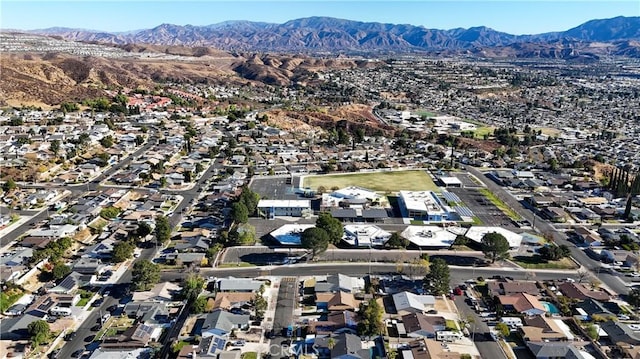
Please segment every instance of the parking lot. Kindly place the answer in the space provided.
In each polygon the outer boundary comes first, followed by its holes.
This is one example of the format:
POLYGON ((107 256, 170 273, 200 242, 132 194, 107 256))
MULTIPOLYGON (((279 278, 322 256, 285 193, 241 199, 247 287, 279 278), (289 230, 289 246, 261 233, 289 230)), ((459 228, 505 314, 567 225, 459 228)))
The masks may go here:
POLYGON ((516 227, 508 216, 495 206, 483 195, 475 189, 465 188, 449 188, 449 190, 457 195, 471 210, 475 216, 479 218, 483 225, 490 226, 499 226, 510 229, 516 229, 516 227))
POLYGON ((295 193, 296 183, 296 177, 292 183, 287 184, 287 178, 291 178, 288 176, 273 176, 269 177, 256 177, 252 179, 250 187, 253 191, 259 194, 262 199, 273 199, 292 200, 299 199, 298 195, 295 193))

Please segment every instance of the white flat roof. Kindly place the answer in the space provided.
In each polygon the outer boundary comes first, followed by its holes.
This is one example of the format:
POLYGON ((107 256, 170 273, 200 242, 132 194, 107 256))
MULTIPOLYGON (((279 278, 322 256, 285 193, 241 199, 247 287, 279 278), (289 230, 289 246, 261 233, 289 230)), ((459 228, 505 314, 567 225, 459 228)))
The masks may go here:
POLYGON ((431 191, 400 191, 400 195, 402 198, 406 207, 410 211, 418 211, 425 212, 431 214, 443 214, 444 212, 438 203, 435 198, 435 194, 431 191))
POLYGON ((354 198, 375 199, 382 197, 374 191, 359 187, 355 186, 350 186, 331 192, 346 198, 354 198))
POLYGON ((368 246, 369 244, 376 245, 383 245, 391 237, 391 233, 380 228, 374 225, 359 224, 357 225, 344 225, 344 231, 343 240, 351 245, 355 245, 356 237, 359 245, 360 246, 368 246))
POLYGON ((452 245, 456 239, 457 235, 444 228, 436 226, 408 226, 401 234, 401 236, 407 239, 418 247, 447 247, 452 245))
POLYGON ((455 184, 462 185, 462 183, 459 178, 451 176, 441 176, 440 179, 443 183, 448 185, 455 184))
POLYGON ((472 226, 468 230, 465 235, 468 238, 476 242, 480 243, 482 239, 485 234, 495 232, 500 234, 504 236, 507 240, 511 248, 519 247, 522 241, 522 236, 509 230, 499 227, 472 226))
POLYGON ((310 200, 259 200, 258 205, 259 208, 269 208, 273 207, 278 208, 310 208, 310 200))

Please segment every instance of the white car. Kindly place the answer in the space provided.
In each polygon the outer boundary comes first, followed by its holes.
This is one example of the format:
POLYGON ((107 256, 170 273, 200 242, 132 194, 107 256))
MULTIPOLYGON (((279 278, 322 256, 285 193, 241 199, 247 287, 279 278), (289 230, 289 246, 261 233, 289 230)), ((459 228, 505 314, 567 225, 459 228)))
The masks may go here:
POLYGON ((618 315, 618 317, 617 315, 618 319, 623 320, 630 320, 630 317, 627 315, 618 315))

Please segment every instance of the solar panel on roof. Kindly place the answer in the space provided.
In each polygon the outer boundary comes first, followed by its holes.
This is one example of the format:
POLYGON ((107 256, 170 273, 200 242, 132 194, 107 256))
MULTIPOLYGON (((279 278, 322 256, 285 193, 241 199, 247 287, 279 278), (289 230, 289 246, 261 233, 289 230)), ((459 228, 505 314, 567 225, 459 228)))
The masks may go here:
POLYGON ((467 207, 457 206, 454 207, 454 208, 457 213, 461 216, 469 217, 473 217, 474 215, 472 211, 467 207))
POLYGON ((446 191, 443 191, 442 194, 446 201, 451 202, 461 202, 460 198, 454 193, 446 191))

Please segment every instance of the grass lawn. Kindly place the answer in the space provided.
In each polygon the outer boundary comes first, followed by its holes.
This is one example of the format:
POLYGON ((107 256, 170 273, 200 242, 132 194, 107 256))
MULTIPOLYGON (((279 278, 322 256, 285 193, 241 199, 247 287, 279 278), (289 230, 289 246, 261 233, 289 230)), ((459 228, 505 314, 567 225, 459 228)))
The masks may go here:
POLYGON ((242 354, 241 359, 257 359, 257 353, 255 352, 246 352, 242 354))
POLYGON ((526 269, 577 269, 576 264, 569 258, 563 258, 559 260, 555 261, 547 261, 543 259, 538 255, 532 256, 517 256, 513 258, 515 263, 526 269))
POLYGON ((77 307, 83 307, 89 302, 90 298, 81 298, 76 304, 77 307))
POLYGON ((308 187, 314 190, 323 185, 328 191, 334 187, 342 188, 350 186, 357 186, 379 192, 397 192, 401 190, 418 191, 425 190, 436 191, 440 191, 431 178, 425 171, 419 170, 414 170, 410 171, 394 171, 363 173, 353 173, 329 175, 310 176, 304 177, 302 187, 308 187))
POLYGON ((487 135, 491 136, 493 133, 495 129, 495 127, 480 126, 474 131, 474 138, 476 138, 483 139, 485 135, 487 135))
POLYGON ((0 312, 4 312, 14 304, 23 294, 21 290, 16 288, 12 288, 7 290, 0 293, 0 312))
POLYGON ((254 267, 255 265, 250 263, 242 262, 238 263, 223 263, 218 265, 218 268, 227 268, 246 267, 254 267))
POLYGON ((511 219, 516 221, 523 220, 513 209, 508 206, 500 199, 493 193, 489 190, 485 188, 478 189, 481 194, 482 194, 495 206, 507 215, 511 219))
POLYGON ((456 320, 446 319, 445 320, 445 326, 447 330, 454 331, 459 331, 459 329, 455 321, 456 320))

